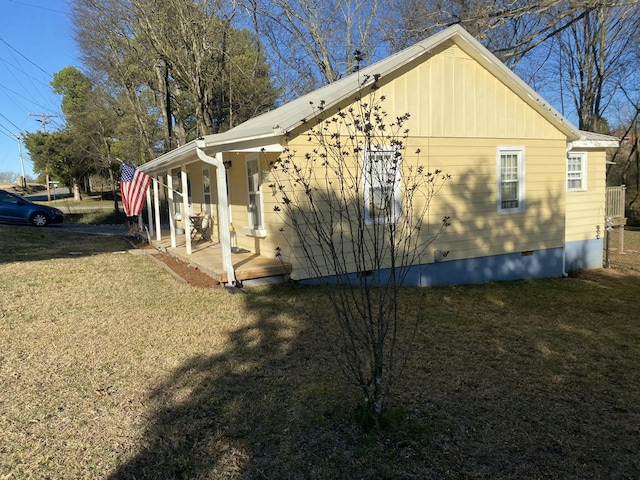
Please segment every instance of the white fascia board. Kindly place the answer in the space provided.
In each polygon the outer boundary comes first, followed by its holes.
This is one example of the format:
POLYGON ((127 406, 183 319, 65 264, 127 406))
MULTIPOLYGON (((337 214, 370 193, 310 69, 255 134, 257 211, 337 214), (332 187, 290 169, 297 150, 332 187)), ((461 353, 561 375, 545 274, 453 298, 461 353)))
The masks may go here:
POLYGON ((139 170, 149 174, 164 172, 173 167, 183 164, 183 163, 197 160, 196 146, 196 141, 192 141, 184 145, 162 155, 153 160, 138 167, 139 170))
POLYGON ((267 135, 260 137, 249 137, 242 139, 238 139, 231 141, 226 141, 218 135, 205 136, 203 139, 195 140, 162 155, 151 161, 137 168, 146 173, 163 173, 170 169, 180 165, 199 161, 196 149, 199 143, 206 152, 272 152, 279 153, 283 151, 282 145, 276 141, 273 135, 267 135), (262 139, 269 139, 270 141, 266 142, 262 139))
POLYGON ((618 141, 608 140, 579 140, 571 142, 571 149, 582 148, 616 148, 620 145, 618 141))
POLYGON ((269 135, 251 136, 242 138, 230 139, 221 138, 219 135, 214 136, 204 137, 203 142, 203 148, 208 151, 225 152, 282 152, 283 148, 281 144, 281 135, 267 134, 269 135))

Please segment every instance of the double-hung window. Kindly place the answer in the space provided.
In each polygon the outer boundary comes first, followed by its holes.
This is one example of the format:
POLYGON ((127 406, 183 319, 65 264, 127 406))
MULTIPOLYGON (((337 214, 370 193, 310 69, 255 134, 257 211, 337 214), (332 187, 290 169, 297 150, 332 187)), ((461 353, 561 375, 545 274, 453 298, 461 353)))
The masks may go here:
POLYGON ((497 210, 499 214, 521 213, 525 212, 525 151, 524 147, 498 147, 497 154, 497 210))
POLYGON ((248 215, 249 229, 253 231, 258 231, 264 229, 263 220, 263 208, 261 184, 260 165, 259 158, 247 159, 248 202, 248 215))
POLYGON ((400 189, 401 167, 401 158, 397 149, 390 147, 368 147, 363 154, 363 174, 365 221, 370 224, 379 223, 397 222, 401 215, 401 193, 400 189))
POLYGON ((586 152, 570 152, 567 157, 567 191, 585 191, 586 189, 587 156, 586 152))
POLYGON ((212 210, 211 203, 212 205, 211 188, 210 170, 208 166, 204 166, 202 171, 203 189, 203 209, 206 213, 211 214, 212 210))

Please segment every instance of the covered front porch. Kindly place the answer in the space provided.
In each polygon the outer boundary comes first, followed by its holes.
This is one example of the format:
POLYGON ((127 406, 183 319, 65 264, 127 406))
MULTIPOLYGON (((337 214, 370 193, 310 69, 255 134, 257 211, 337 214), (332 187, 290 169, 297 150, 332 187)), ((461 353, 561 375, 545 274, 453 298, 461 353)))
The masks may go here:
MULTIPOLYGON (((176 247, 171 246, 170 231, 162 231, 161 240, 150 240, 154 248, 194 267, 205 273, 221 284, 229 283, 228 275, 224 265, 221 244, 216 242, 201 239, 191 242, 191 254, 186 254, 186 235, 176 235, 176 247)), ((269 258, 244 249, 240 249, 230 254, 236 281, 245 286, 253 286, 280 283, 287 281, 292 268, 290 264, 275 258, 269 258)))
MULTIPOLYGON (((158 249, 198 268, 222 284, 233 286, 283 282, 287 280, 293 265, 281 262, 274 254, 285 240, 278 229, 266 230, 263 183, 268 178, 270 162, 275 160, 282 148, 279 144, 266 144, 261 141, 249 141, 222 145, 217 142, 223 134, 218 134, 195 140, 137 168, 152 178, 152 187, 147 190, 147 222, 150 242, 158 249)), ((139 225, 143 223, 140 216, 139 225)))

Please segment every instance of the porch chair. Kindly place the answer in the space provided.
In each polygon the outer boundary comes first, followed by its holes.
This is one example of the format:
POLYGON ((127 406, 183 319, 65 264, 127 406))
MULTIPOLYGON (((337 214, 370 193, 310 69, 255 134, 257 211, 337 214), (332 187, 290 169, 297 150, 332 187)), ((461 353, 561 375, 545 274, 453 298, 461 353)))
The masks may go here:
POLYGON ((193 223, 192 235, 192 239, 196 239, 198 236, 205 241, 210 239, 209 231, 210 219, 209 213, 199 216, 194 219, 192 219, 193 223))

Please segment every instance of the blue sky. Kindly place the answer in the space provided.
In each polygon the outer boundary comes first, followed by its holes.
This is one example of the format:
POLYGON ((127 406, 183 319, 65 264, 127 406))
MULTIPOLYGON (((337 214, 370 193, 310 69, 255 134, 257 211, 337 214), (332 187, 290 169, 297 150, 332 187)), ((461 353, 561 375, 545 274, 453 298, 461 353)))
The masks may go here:
MULTIPOLYGON (((12 135, 42 130, 41 114, 49 115, 46 126, 47 131, 56 130, 63 122, 60 106, 61 97, 52 93, 50 83, 54 74, 69 65, 80 66, 70 21, 68 17, 68 0, 2 0, 0 35, 0 172, 13 172, 20 175, 22 170, 17 139, 12 135)), ((25 175, 34 176, 33 165, 23 144, 22 151, 25 175)))

